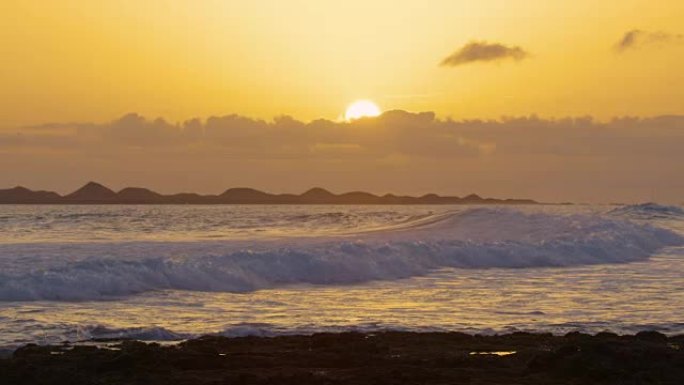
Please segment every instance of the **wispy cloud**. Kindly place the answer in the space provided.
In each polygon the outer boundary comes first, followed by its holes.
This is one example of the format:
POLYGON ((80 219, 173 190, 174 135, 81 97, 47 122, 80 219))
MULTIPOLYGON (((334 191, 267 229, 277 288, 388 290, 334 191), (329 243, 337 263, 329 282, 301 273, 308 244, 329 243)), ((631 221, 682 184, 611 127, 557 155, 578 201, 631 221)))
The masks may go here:
POLYGON ((492 62, 510 59, 517 61, 522 60, 530 56, 529 53, 519 46, 508 46, 498 43, 490 43, 482 41, 474 41, 467 44, 444 59, 440 64, 441 66, 454 67, 477 62, 492 62))
POLYGON ((659 31, 653 32, 634 29, 625 33, 621 39, 615 46, 615 50, 620 53, 630 50, 653 45, 678 44, 684 44, 684 34, 677 34, 659 31))

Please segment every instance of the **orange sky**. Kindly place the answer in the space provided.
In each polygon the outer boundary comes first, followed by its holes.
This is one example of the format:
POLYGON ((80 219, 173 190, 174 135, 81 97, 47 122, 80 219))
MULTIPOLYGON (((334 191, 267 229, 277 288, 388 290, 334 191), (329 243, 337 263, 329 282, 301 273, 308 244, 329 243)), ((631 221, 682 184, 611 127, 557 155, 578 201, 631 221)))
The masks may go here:
MULTIPOLYGON (((508 147, 508 137, 492 137, 488 132, 463 132, 464 126, 445 134, 459 146, 478 146, 486 136, 490 151, 459 162, 438 157, 428 162, 415 154, 419 150, 384 143, 403 135, 390 130, 382 140, 369 143, 366 136, 380 134, 350 131, 332 138, 338 142, 310 142, 311 133, 305 130, 291 135, 305 135, 303 138, 286 137, 281 140, 295 149, 289 154, 291 162, 268 158, 273 149, 258 145, 269 141, 248 132, 249 158, 236 158, 233 148, 196 155, 197 142, 173 149, 186 157, 187 169, 176 164, 171 171, 163 165, 177 161, 162 154, 154 159, 140 158, 135 170, 123 166, 132 155, 111 137, 72 126, 69 133, 24 128, 45 123, 96 122, 100 127, 133 111, 151 119, 161 116, 172 124, 194 118, 234 114, 270 122, 275 116, 290 115, 304 123, 317 119, 338 120, 350 102, 361 98, 374 100, 383 110, 430 111, 439 119, 494 119, 535 114, 544 118, 588 115, 607 123, 614 116, 684 115, 684 1, 590 0, 539 2, 525 0, 37 1, 37 0, 7 0, 0 4, 0 185, 21 184, 66 190, 81 181, 99 179, 116 185, 151 183, 164 191, 192 188, 201 192, 246 183, 273 190, 299 190, 312 184, 328 184, 339 189, 364 188, 397 192, 439 191, 438 192, 527 195, 541 199, 592 200, 598 192, 614 199, 647 200, 655 191, 669 201, 684 195, 679 181, 663 181, 681 174, 681 165, 663 163, 675 160, 647 150, 638 164, 646 175, 628 177, 626 159, 609 158, 591 144, 582 160, 544 146, 564 146, 539 137, 539 131, 516 127, 514 135, 529 144, 539 143, 538 152, 557 154, 544 171, 529 170, 538 162, 533 145, 527 153, 499 152, 508 147), (360 161, 352 154, 339 154, 334 168, 305 151, 378 147, 371 150, 383 154, 360 161), (548 174, 574 182, 572 190, 550 186, 532 188, 530 182, 548 174), (98 145, 112 152, 108 161, 79 148, 98 136, 98 145), (218 172, 239 163, 242 178, 218 172), (448 181, 433 172, 441 166, 455 174, 448 181), (399 167, 394 173, 381 169, 389 162, 399 167), (293 165, 301 174, 294 179, 287 175, 293 165), (179 168, 195 174, 179 180, 179 168), (604 166, 606 175, 588 175, 604 166), (332 167, 337 174, 333 177, 324 172, 332 167)), ((670 131, 684 127, 639 127, 639 134, 655 141, 653 149, 680 139, 670 131)), ((412 134, 416 143, 436 146, 433 136, 418 128, 412 134)), ((587 131, 588 143, 603 143, 604 132, 587 131)), ((577 134, 563 126, 570 147, 577 134)), ((640 143, 632 135, 624 147, 640 143)), ((126 143, 135 147, 153 146, 151 143, 126 143)), ((635 151, 622 147, 619 157, 635 151)), ((620 132, 610 134, 620 143, 620 132)), ((580 149, 568 148, 566 152, 576 154, 580 149)))
POLYGON ((536 113, 543 116, 592 115, 604 118, 620 115, 650 115, 681 112, 684 95, 684 49, 679 45, 647 47, 617 56, 611 48, 630 29, 683 33, 684 1, 619 1, 585 0, 540 2, 520 0, 478 1, 438 0, 428 2, 416 0, 295 0, 173 1, 5 0, 0 7, 0 115, 2 125, 33 124, 48 121, 103 121, 132 111, 176 120, 234 112, 263 119, 286 113, 302 119, 337 118, 349 102, 359 98, 373 99, 386 109, 429 110, 443 116, 488 118, 536 113), (518 63, 486 63, 453 68, 440 67, 438 62, 473 39, 523 47, 531 57, 518 63))

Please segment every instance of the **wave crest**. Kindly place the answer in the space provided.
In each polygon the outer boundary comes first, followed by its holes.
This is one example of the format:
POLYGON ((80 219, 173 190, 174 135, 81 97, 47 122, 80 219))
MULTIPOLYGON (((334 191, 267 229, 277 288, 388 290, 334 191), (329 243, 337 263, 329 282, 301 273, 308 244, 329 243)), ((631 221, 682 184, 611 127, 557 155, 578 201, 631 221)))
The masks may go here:
POLYGON ((669 219, 684 218, 684 209, 680 207, 676 206, 661 205, 659 204, 649 202, 647 203, 623 206, 612 210, 609 213, 613 215, 630 217, 638 219, 669 219))
POLYGON ((100 300, 157 290, 180 290, 242 292, 293 284, 348 284, 376 280, 398 279, 425 274, 440 268, 510 268, 557 267, 592 264, 623 263, 644 260, 663 247, 684 244, 682 237, 670 231, 628 221, 588 215, 559 215, 544 213, 529 214, 511 209, 479 208, 422 219, 391 229, 347 236, 329 237, 322 240, 302 239, 280 243, 256 244, 230 251, 227 243, 218 242, 209 247, 203 247, 201 254, 188 252, 179 255, 173 244, 161 243, 144 257, 135 259, 97 256, 97 250, 86 251, 93 255, 59 265, 50 265, 0 274, 0 301, 56 300, 100 300))

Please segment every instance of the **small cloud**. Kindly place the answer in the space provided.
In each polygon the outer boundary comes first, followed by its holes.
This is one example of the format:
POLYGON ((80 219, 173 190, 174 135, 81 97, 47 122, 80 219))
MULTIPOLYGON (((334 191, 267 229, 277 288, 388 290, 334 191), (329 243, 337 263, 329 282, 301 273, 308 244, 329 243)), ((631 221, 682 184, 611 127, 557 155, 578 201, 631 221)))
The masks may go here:
POLYGON ((620 53, 630 50, 652 45, 676 44, 680 44, 684 43, 684 35, 680 34, 674 34, 660 31, 656 32, 652 32, 635 29, 625 33, 620 41, 615 45, 615 50, 620 53))
POLYGON ((531 55, 519 46, 508 46, 498 43, 479 42, 473 41, 464 46, 443 60, 440 64, 442 66, 453 67, 476 62, 490 62, 499 61, 507 59, 512 59, 516 61, 523 60, 531 55))

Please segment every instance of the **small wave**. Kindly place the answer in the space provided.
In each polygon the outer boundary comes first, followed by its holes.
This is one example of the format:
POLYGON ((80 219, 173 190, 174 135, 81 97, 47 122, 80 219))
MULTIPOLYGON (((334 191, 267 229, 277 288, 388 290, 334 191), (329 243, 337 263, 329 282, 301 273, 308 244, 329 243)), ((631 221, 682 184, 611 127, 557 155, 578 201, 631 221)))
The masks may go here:
POLYGON ((293 325, 287 326, 268 323, 238 323, 224 326, 221 330, 189 332, 179 332, 158 326, 140 327, 111 327, 96 325, 71 327, 48 337, 40 336, 18 341, 8 342, 0 346, 0 358, 11 355, 15 349, 28 343, 49 344, 59 344, 67 342, 76 345, 85 345, 116 349, 116 342, 124 340, 134 340, 147 342, 176 343, 204 336, 220 336, 232 338, 249 337, 303 336, 321 333, 366 333, 368 338, 372 338, 374 333, 393 332, 413 332, 417 333, 446 332, 456 332, 474 335, 493 335, 519 332, 542 333, 550 333, 554 335, 562 335, 572 332, 591 334, 603 332, 612 332, 621 335, 632 335, 644 331, 657 331, 667 335, 680 335, 684 329, 684 322, 669 322, 638 324, 615 322, 577 321, 573 322, 553 323, 540 322, 531 325, 517 324, 495 327, 479 327, 460 324, 437 326, 427 326, 391 324, 379 322, 371 322, 343 325, 293 325))
POLYGON ((396 325, 391 325, 378 322, 369 322, 350 325, 302 325, 291 327, 283 327, 267 323, 242 323, 226 326, 222 331, 213 334, 231 338, 252 336, 265 337, 269 337, 289 335, 312 335, 318 333, 337 333, 352 332, 367 333, 393 331, 432 332, 446 331, 447 329, 436 327, 411 327, 396 325))
POLYGON ((94 339, 107 340, 115 340, 130 339, 146 341, 176 341, 190 338, 191 334, 177 333, 161 327, 142 327, 120 328, 111 328, 101 325, 78 327, 75 332, 76 337, 80 340, 90 340, 94 339))
POLYGON ((617 208, 610 211, 609 214, 620 216, 624 216, 639 219, 671 219, 684 218, 684 209, 677 206, 662 205, 654 203, 644 203, 642 204, 628 205, 617 208))
POLYGON ((537 324, 533 327, 521 325, 510 325, 497 328, 482 328, 463 325, 439 326, 410 326, 377 322, 369 322, 345 325, 313 325, 315 324, 285 326, 268 323, 238 323, 224 326, 222 330, 202 333, 181 333, 158 327, 109 328, 103 326, 85 327, 92 334, 85 334, 86 339, 74 340, 72 336, 64 336, 65 340, 73 341, 102 340, 114 340, 133 339, 143 341, 180 341, 199 337, 203 335, 221 336, 230 338, 243 337, 268 337, 302 335, 311 335, 319 333, 337 333, 356 332, 360 333, 399 332, 460 332, 468 334, 474 334, 491 335, 503 333, 511 333, 523 331, 536 333, 543 332, 549 332, 555 335, 561 335, 571 332, 581 332, 591 334, 607 331, 623 334, 635 334, 639 332, 655 330, 668 335, 675 335, 681 333, 684 323, 676 322, 637 324, 591 321, 583 322, 547 323, 542 322, 537 324))
POLYGON ((506 315, 521 316, 542 316, 547 314, 542 311, 532 311, 526 312, 506 311, 495 311, 496 314, 506 315))
MULTIPOLYGON (((243 292, 295 284, 335 285, 405 278, 426 274, 441 268, 513 268, 558 267, 594 264, 623 263, 644 260, 662 248, 684 244, 684 239, 671 231, 629 221, 596 216, 580 215, 529 214, 511 209, 480 208, 426 218, 396 228, 346 236, 261 243, 255 242, 248 247, 232 248, 226 243, 205 243, 195 252, 180 252, 175 243, 159 243, 137 258, 115 254, 133 251, 130 246, 107 245, 105 249, 83 250, 93 254, 79 259, 42 258, 43 266, 36 266, 24 258, 17 268, 0 273, 0 301, 56 300, 61 301, 100 300, 159 290, 243 292)), ((76 253, 78 248, 68 247, 61 251, 76 253)))

